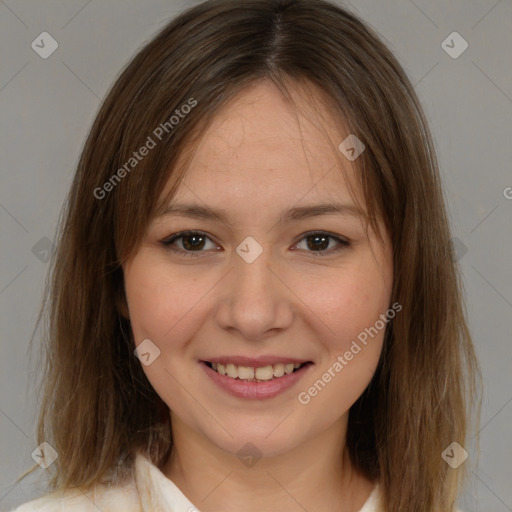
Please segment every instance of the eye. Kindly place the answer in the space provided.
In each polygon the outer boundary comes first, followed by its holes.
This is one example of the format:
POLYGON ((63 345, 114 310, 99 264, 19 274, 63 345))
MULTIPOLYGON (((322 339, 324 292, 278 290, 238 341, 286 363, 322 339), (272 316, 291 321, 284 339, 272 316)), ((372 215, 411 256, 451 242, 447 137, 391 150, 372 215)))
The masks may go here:
POLYGON ((211 243, 214 249, 217 247, 204 232, 197 231, 186 231, 175 234, 161 242, 164 246, 175 252, 188 256, 195 257, 199 255, 193 253, 200 253, 205 247, 207 245, 206 240, 210 240, 211 243), (175 243, 178 239, 182 241, 177 245, 181 245, 181 248, 177 247, 175 243))
POLYGON ((298 248, 304 239, 306 242, 307 252, 311 252, 316 253, 315 256, 321 256, 328 255, 347 247, 351 244, 348 241, 332 234, 324 232, 310 232, 303 237, 296 246, 298 248), (334 247, 329 248, 330 244, 330 240, 334 240, 338 242, 334 247))
MULTIPOLYGON (((174 252, 187 256, 195 257, 199 256, 201 252, 206 252, 202 249, 218 249, 218 247, 204 232, 198 231, 185 231, 173 235, 161 241, 165 247, 174 252), (211 246, 207 247, 209 241, 211 246)), ((314 253, 315 256, 324 256, 338 251, 350 246, 350 242, 337 236, 324 232, 310 232, 305 235, 294 247, 314 253), (306 249, 299 247, 303 241, 306 241, 306 249), (333 247, 329 247, 332 240, 338 242, 333 247)))

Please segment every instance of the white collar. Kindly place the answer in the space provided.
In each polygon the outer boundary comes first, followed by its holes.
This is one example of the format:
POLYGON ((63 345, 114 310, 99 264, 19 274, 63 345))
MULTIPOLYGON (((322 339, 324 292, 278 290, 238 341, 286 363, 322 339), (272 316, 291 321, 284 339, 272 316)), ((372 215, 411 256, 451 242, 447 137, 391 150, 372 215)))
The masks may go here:
POLYGON ((139 494, 141 504, 143 512, 199 512, 174 483, 168 478, 142 453, 137 452, 135 462, 135 481, 139 494))

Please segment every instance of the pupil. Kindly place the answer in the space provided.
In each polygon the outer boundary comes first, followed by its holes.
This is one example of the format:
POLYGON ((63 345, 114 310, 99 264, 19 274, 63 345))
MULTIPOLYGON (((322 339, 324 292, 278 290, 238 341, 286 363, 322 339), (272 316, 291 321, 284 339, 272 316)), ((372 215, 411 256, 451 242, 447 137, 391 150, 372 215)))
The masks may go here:
POLYGON ((311 249, 316 249, 320 248, 324 249, 328 247, 328 237, 327 237, 323 235, 310 235, 307 240, 314 240, 313 244, 308 243, 308 247, 311 249))
POLYGON ((183 238, 183 245, 188 249, 199 248, 197 247, 202 248, 202 244, 204 244, 204 237, 200 235, 188 235, 183 238), (199 241, 195 243, 191 242, 193 243, 187 242, 191 239, 195 239, 199 241))

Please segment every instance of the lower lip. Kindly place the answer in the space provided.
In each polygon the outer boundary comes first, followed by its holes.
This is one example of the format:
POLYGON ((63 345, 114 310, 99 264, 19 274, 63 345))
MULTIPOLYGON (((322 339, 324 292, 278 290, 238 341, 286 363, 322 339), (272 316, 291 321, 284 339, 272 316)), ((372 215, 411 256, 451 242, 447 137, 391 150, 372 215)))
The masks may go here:
POLYGON ((274 378, 269 381, 247 381, 236 379, 220 374, 209 367, 204 362, 200 361, 200 364, 209 377, 221 388, 236 397, 251 399, 263 399, 273 397, 285 391, 295 385, 308 371, 312 364, 310 363, 304 365, 296 371, 278 378, 274 378))

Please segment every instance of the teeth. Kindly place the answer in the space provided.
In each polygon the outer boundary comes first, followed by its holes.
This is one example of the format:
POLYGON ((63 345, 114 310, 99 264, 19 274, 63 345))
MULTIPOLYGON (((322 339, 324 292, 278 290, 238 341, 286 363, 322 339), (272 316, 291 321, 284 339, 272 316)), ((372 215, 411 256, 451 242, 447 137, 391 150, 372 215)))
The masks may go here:
POLYGON ((273 365, 274 370, 273 373, 274 377, 282 377, 285 373, 285 368, 284 364, 279 364, 273 365))
POLYGON ((254 369, 255 368, 239 366, 241 367, 238 367, 238 377, 241 379, 246 380, 253 379, 254 377, 254 373, 255 373, 254 369))
POLYGON ((273 377, 273 368, 270 364, 270 366, 260 367, 256 368, 255 373, 255 378, 259 380, 271 380, 273 377))
POLYGON ((233 364, 227 364, 226 367, 226 373, 229 377, 233 378, 237 378, 238 376, 238 368, 233 364))
POLYGON ((269 381, 269 380, 293 373, 294 369, 298 369, 301 365, 300 363, 290 363, 286 364, 280 363, 257 368, 241 366, 237 366, 231 363, 224 364, 218 363, 212 363, 212 368, 220 374, 236 379, 255 381, 269 381))

